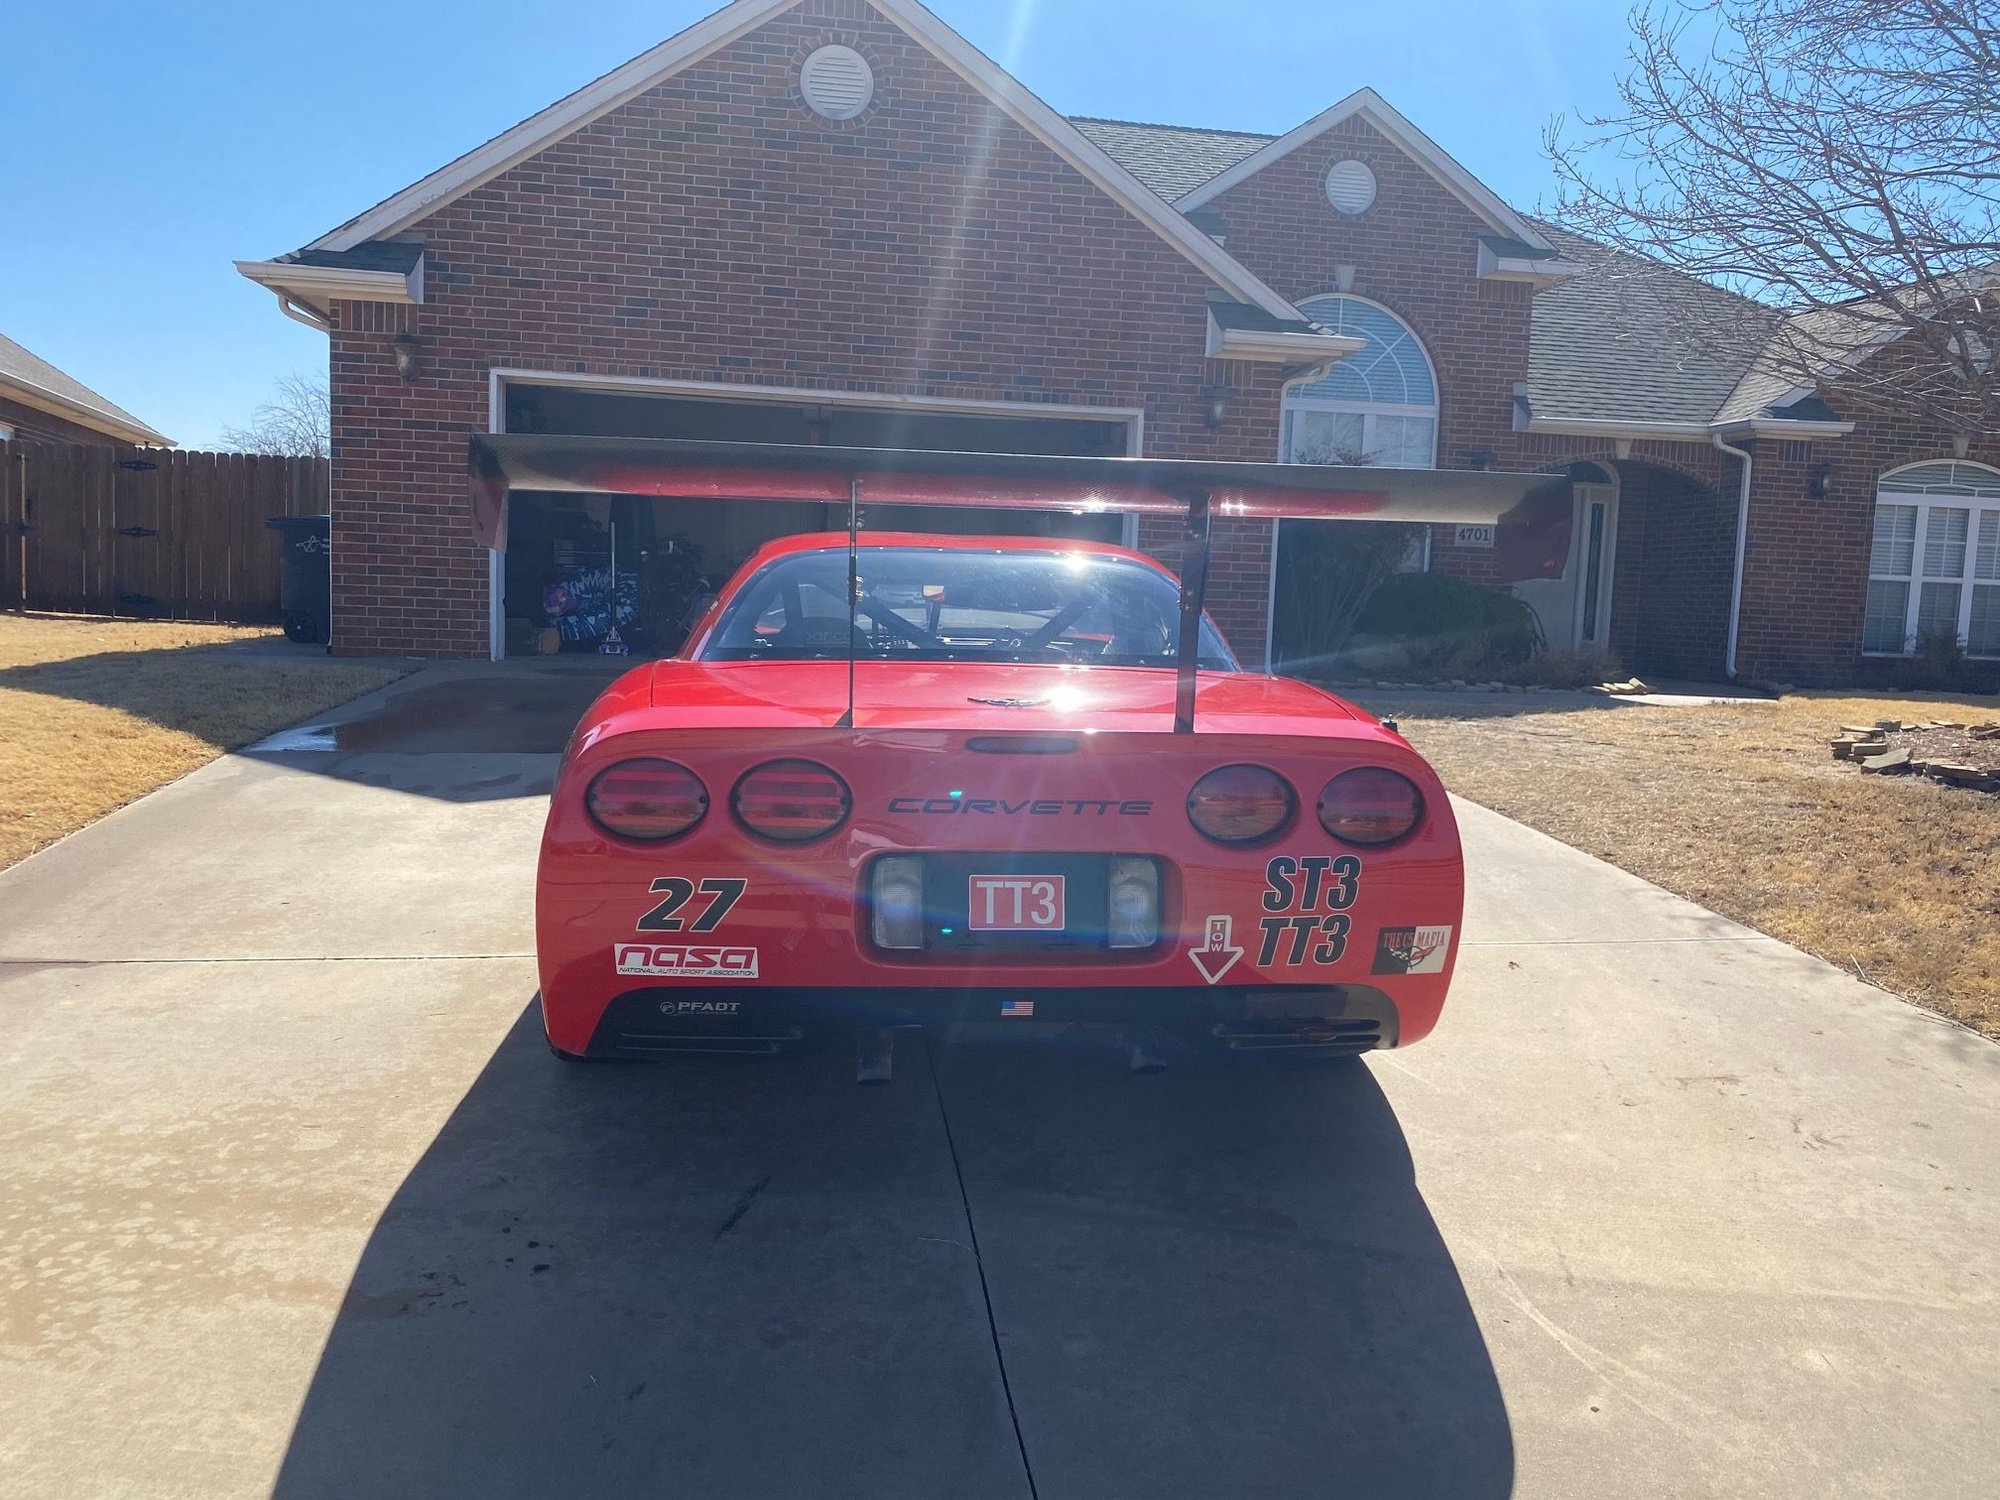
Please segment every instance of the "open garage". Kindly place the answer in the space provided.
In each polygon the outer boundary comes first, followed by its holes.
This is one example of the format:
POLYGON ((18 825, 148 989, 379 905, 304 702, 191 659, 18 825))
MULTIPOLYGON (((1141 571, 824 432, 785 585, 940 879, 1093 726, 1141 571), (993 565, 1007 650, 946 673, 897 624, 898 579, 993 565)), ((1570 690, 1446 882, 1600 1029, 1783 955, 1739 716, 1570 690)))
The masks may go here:
MULTIPOLYGON (((845 507, 783 501, 733 506, 632 496, 612 497, 516 493, 509 498, 503 571, 504 655, 593 652, 606 642, 615 616, 620 639, 636 650, 665 651, 677 645, 692 608, 767 540, 803 532, 846 530, 845 507)), ((509 433, 694 439, 901 449, 1106 456, 1138 453, 1143 413, 1045 407, 988 409, 980 403, 832 398, 823 392, 745 393, 688 383, 622 383, 496 372, 494 409, 509 433)), ((1133 519, 1113 514, 1071 515, 1038 511, 870 505, 868 528, 976 535, 1056 536, 1131 544, 1137 535, 1133 519)))

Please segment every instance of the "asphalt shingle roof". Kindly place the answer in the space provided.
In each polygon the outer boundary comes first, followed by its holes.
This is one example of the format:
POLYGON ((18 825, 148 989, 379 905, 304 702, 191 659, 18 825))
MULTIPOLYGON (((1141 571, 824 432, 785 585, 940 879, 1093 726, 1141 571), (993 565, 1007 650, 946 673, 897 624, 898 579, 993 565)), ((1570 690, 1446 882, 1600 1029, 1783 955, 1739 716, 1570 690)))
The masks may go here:
MULTIPOLYGON (((1537 224, 1564 259, 1585 268, 1569 279, 1540 288, 1533 299, 1528 397, 1535 417, 1559 420, 1705 423, 1756 416, 1801 383, 1782 371, 1798 365, 1786 352, 1803 334, 1813 347, 1841 343, 1850 330, 1826 327, 1812 313, 1790 321, 1774 309, 1641 257, 1621 253, 1547 223, 1537 224)), ((1276 138, 1266 134, 1078 117, 1070 123, 1163 198, 1176 201, 1276 138)), ((1529 247, 1493 240, 1496 253, 1540 256, 1529 247)))
MULTIPOLYGON (((134 416, 10 339, 0 334, 0 388, 10 386, 48 394, 107 420, 125 431, 112 435, 143 434, 150 440, 166 446, 171 441, 134 416)), ((85 418, 77 417, 87 425, 91 425, 85 418)))
MULTIPOLYGON (((1781 372, 1789 329, 1808 335, 1814 346, 1845 341, 1853 331, 1788 320, 1774 309, 1649 260, 1613 250, 1553 225, 1537 224, 1564 259, 1582 266, 1581 273, 1539 289, 1533 299, 1528 389, 1534 416, 1554 420, 1706 423, 1755 416, 1800 383, 1781 372)), ((1162 198, 1173 203, 1278 138, 1270 134, 1071 116, 1070 124, 1162 198)), ((285 258, 310 265, 409 272, 422 248, 411 241, 376 241, 342 252, 303 250, 285 258)), ((1497 253, 1540 256, 1531 247, 1493 240, 1497 253)))
POLYGON ((280 257, 280 261, 315 267, 372 271, 392 271, 406 275, 413 269, 423 250, 421 242, 391 240, 367 242, 344 251, 305 249, 280 257))
POLYGON ((1179 198, 1256 152, 1277 137, 1271 135, 1071 116, 1070 124, 1169 203, 1179 198))
MULTIPOLYGON (((1618 252, 1546 223, 1538 225, 1568 260, 1584 270, 1562 282, 1538 290, 1533 299, 1528 387, 1532 414, 1539 419, 1708 423, 1715 420, 1785 319, 1777 310, 1640 257, 1618 252)), ((1791 388, 1788 382, 1764 397, 1765 402, 1791 388)), ((1742 415, 1762 411, 1762 402, 1742 415)))
POLYGON ((1717 420, 1730 421, 1755 416, 1799 387, 1814 383, 1801 377, 1804 371, 1815 369, 1836 370, 1877 344, 1901 335, 1904 325, 1893 312, 1879 304, 1860 302, 1846 306, 1816 309, 1795 314, 1776 327, 1718 413, 1717 420))

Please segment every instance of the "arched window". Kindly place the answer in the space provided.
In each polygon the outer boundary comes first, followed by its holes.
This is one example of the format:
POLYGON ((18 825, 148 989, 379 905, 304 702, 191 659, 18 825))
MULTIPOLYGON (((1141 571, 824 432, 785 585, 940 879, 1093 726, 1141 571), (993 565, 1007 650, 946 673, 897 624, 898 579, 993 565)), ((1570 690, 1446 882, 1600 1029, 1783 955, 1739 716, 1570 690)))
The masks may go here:
POLYGON ((1862 649, 1869 654, 1901 655, 1913 652, 1920 637, 1949 632, 1962 642, 1970 656, 2000 657, 2000 470, 1977 464, 1939 460, 1894 471, 1880 479, 1874 517, 1862 649))
POLYGON ((1396 315, 1362 297, 1340 294, 1309 299, 1297 305, 1306 316, 1332 331, 1366 339, 1367 348, 1334 364, 1325 379, 1288 389, 1284 407, 1283 457, 1286 462, 1363 463, 1389 467, 1429 468, 1436 466, 1437 390, 1431 363, 1415 334, 1396 315))

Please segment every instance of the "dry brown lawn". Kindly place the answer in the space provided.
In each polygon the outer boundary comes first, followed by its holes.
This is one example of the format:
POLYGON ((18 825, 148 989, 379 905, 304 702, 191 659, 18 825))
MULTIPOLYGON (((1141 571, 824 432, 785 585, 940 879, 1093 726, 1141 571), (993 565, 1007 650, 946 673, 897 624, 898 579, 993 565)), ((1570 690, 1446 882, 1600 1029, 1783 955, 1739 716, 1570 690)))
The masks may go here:
POLYGON ((1832 760, 1827 741, 1840 727, 1894 716, 1914 721, 2000 719, 1995 699, 1929 695, 1836 695, 1829 692, 1742 706, 1612 706, 1582 698, 1574 711, 1436 702, 1396 710, 1406 736, 1435 763, 1450 789, 1737 920, 1817 954, 1924 1006, 2000 1037, 2000 796, 1950 789, 1917 778, 1865 776, 1851 763, 1832 760))
POLYGON ((228 652, 228 644, 275 636, 269 629, 170 622, 113 621, 67 617, 0 615, 0 868, 242 744, 396 679, 399 669, 337 663, 302 650, 297 657, 260 657, 228 652))

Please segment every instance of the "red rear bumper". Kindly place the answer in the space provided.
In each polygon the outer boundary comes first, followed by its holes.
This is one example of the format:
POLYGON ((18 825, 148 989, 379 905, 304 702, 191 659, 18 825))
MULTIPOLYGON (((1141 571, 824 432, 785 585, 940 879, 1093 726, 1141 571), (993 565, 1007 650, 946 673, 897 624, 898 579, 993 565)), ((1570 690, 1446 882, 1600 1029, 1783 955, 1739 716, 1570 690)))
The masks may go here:
POLYGON ((628 1039, 656 1035, 774 1036, 818 1022, 1068 1020, 1227 1028, 1301 1017, 1376 1021, 1371 1045, 1406 1045, 1428 1034, 1440 1015, 1456 956, 1464 880, 1457 830, 1437 779, 1413 752, 1368 741, 1099 734, 1064 756, 977 754, 950 732, 775 732, 750 745, 739 731, 616 734, 567 759, 553 798, 538 871, 537 938, 544 1013, 552 1043, 568 1053, 650 1050, 628 1039), (1148 950, 884 952, 870 942, 866 881, 874 857, 900 853, 991 857, 996 868, 1031 869, 1037 857, 1147 855, 1160 861, 1160 941, 1148 950), (668 756, 697 771, 710 789, 706 819, 684 838, 649 847, 607 837, 582 809, 590 777, 612 762, 637 754, 668 756), (742 830, 729 815, 729 790, 746 770, 776 756, 807 756, 834 768, 853 790, 853 815, 834 836, 802 848, 771 845, 742 830), (1300 814, 1283 834, 1254 849, 1223 848, 1196 834, 1185 813, 1187 791, 1204 772, 1248 760, 1283 773, 1300 792, 1300 814), (1313 800, 1328 778, 1357 764, 1389 764, 1419 783, 1429 810, 1418 831, 1390 850, 1345 847, 1317 826, 1313 800))

